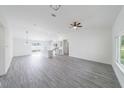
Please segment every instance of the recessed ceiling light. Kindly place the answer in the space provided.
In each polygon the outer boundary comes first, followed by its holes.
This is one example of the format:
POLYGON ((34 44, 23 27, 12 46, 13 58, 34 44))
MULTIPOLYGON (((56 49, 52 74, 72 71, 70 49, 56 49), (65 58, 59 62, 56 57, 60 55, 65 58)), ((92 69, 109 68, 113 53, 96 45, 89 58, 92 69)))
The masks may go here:
POLYGON ((78 22, 74 21, 71 25, 70 23, 71 27, 72 28, 76 30, 79 28, 83 27, 80 22, 78 22))

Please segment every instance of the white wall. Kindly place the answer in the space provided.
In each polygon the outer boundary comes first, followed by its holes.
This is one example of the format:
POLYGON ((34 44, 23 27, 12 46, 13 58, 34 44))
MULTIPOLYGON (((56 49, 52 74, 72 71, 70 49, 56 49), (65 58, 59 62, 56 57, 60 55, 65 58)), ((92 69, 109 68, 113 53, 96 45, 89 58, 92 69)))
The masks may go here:
POLYGON ((124 68, 123 68, 120 66, 119 65, 115 60, 116 56, 115 55, 115 38, 123 34, 124 34, 124 6, 121 11, 120 12, 120 13, 117 18, 113 27, 113 67, 119 80, 122 87, 124 87, 124 71, 123 73, 124 68))
POLYGON ((8 28, 2 25, 0 25, 0 75, 6 74, 7 71, 10 65, 13 55, 11 54, 13 54, 12 51, 13 53, 12 48, 13 50, 12 41, 12 32, 7 29, 8 28))
POLYGON ((13 41, 13 55, 15 56, 19 56, 30 55, 31 53, 31 43, 30 42, 27 44, 25 39, 19 38, 14 38, 13 41))
POLYGON ((13 34, 11 30, 8 30, 8 28, 6 28, 5 35, 5 72, 7 72, 7 70, 8 70, 12 60, 13 56, 13 34))
POLYGON ((5 35, 4 31, 5 32, 4 28, 1 26, 0 27, 0 75, 4 74, 5 70, 5 63, 4 65, 5 59, 5 49, 4 47, 5 43, 4 45, 5 38, 4 34, 5 35))
POLYGON ((68 34, 65 36, 69 41, 69 55, 71 56, 80 58, 94 61, 108 64, 111 64, 112 60, 112 42, 111 38, 112 38, 111 32, 111 28, 110 30, 108 29, 104 29, 100 30, 96 29, 97 30, 93 29, 95 30, 78 31, 72 31, 72 33, 68 34))
POLYGON ((13 54, 13 45, 12 34, 12 30, 9 29, 8 22, 5 17, 6 16, 1 15, 3 14, 1 10, 0 11, 0 75, 6 74, 7 71, 9 67, 12 60, 13 54))

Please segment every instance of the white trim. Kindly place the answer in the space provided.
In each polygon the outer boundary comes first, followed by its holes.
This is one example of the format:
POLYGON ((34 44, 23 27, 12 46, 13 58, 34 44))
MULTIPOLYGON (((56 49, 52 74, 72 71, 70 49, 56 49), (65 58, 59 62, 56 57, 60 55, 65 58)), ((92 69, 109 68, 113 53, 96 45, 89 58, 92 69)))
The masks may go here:
POLYGON ((124 65, 120 63, 116 62, 115 61, 116 64, 122 72, 124 75, 124 65))
POLYGON ((122 63, 120 61, 120 52, 121 40, 121 36, 119 36, 118 39, 118 45, 117 45, 118 47, 117 51, 118 49, 118 63, 122 63))
POLYGON ((122 78, 121 80, 120 77, 120 76, 117 69, 119 69, 119 72, 120 70, 123 75, 123 71, 120 69, 120 65, 116 62, 114 60, 114 63, 112 65, 113 68, 119 82, 122 88, 123 88, 122 78))
POLYGON ((120 36, 118 36, 114 38, 114 54, 115 58, 114 58, 116 61, 117 62, 121 61, 120 60, 120 41, 119 43, 120 39, 120 36))
MULTIPOLYGON (((120 57, 120 49, 121 41, 121 37, 124 36, 124 34, 121 35, 116 37, 115 38, 115 57, 116 63, 118 63, 122 65, 121 61, 119 60, 121 60, 120 57), (116 40, 117 40, 117 41, 116 42, 116 40), (116 44, 117 44, 117 45, 116 46, 116 44)), ((123 66, 124 68, 124 63, 123 66)))
POLYGON ((121 63, 120 56, 120 49, 121 41, 121 37, 124 36, 124 34, 123 34, 121 35, 120 35, 116 37, 115 38, 115 56, 116 54, 115 62, 121 71, 124 73, 124 64, 121 63), (117 40, 117 41, 116 42, 116 40, 117 40), (116 46, 116 44, 117 44, 117 45, 116 46))

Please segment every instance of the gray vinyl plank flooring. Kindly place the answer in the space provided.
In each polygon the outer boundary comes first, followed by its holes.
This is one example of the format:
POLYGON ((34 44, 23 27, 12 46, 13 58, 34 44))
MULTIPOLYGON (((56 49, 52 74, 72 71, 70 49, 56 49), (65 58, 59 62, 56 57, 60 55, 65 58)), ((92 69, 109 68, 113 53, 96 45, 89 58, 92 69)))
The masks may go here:
POLYGON ((90 61, 85 60, 71 57, 67 56, 58 56, 51 59, 39 55, 37 56, 27 56, 17 57, 13 58, 13 60, 9 70, 7 74, 1 77, 0 78, 0 87, 3 88, 120 88, 120 85, 113 70, 111 65, 104 64, 90 61))

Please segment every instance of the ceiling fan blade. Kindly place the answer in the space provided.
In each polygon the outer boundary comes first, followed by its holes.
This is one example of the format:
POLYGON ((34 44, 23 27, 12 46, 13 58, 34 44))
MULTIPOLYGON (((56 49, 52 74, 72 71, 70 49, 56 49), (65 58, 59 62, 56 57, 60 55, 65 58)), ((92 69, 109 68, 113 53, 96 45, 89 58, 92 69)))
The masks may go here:
POLYGON ((74 22, 74 26, 76 26, 76 22, 74 22))
POLYGON ((79 27, 84 27, 82 26, 76 26, 79 27))
POLYGON ((78 25, 82 24, 80 23, 76 24, 78 25))

